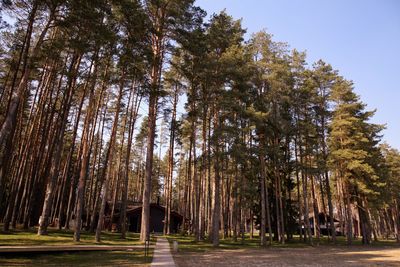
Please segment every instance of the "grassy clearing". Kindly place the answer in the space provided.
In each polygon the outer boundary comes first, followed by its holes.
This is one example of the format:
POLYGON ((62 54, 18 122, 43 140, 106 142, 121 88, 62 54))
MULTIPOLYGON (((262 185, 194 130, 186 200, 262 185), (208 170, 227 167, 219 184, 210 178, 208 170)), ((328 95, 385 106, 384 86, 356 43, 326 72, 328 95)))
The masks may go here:
MULTIPOLYGON (((120 233, 103 232, 101 236, 101 243, 96 243, 95 238, 93 233, 83 232, 81 234, 81 242, 73 242, 73 231, 69 230, 63 230, 49 229, 48 235, 38 237, 36 228, 29 230, 14 230, 7 233, 0 232, 0 246, 22 246, 27 245, 31 246, 36 245, 102 245, 140 245, 139 234, 135 233, 127 233, 126 239, 120 239, 120 233)), ((155 241, 153 237, 152 241, 153 245, 155 241)))
POLYGON ((149 266, 152 260, 153 250, 150 248, 150 255, 146 258, 143 250, 123 251, 113 251, 91 252, 79 252, 57 253, 46 254, 38 253, 30 253, 22 255, 16 254, 0 255, 0 266, 149 266))
MULTIPOLYGON (((171 235, 166 237, 171 244, 174 240, 178 242, 179 246, 179 252, 204 252, 210 250, 215 249, 211 243, 207 241, 203 241, 195 242, 194 238, 193 236, 171 235)), ((233 239, 230 238, 226 239, 221 239, 219 249, 227 249, 250 248, 259 248, 259 240, 254 238, 255 239, 245 239, 242 243, 240 239, 236 242, 233 239)))
MULTIPOLYGON (((204 252, 215 249, 258 249, 262 248, 260 245, 260 241, 259 237, 255 237, 251 240, 247 235, 244 240, 239 239, 235 242, 232 238, 220 239, 220 245, 218 248, 214 248, 210 242, 206 241, 195 242, 193 236, 172 235, 166 237, 171 244, 175 240, 179 243, 179 252, 204 252)), ((300 241, 298 236, 295 236, 293 240, 287 241, 284 245, 277 242, 273 242, 272 247, 277 248, 300 248, 309 247, 309 245, 304 243, 300 241)), ((377 247, 388 246, 399 247, 400 245, 393 240, 383 240, 381 241, 375 242, 370 245, 372 247, 377 247)), ((332 246, 332 243, 329 242, 327 237, 321 237, 319 244, 314 239, 314 246, 332 246)), ((336 246, 342 247, 347 245, 345 237, 339 236, 337 238, 337 242, 336 246)), ((353 246, 362 246, 361 239, 358 239, 353 241, 353 246)))
MULTIPOLYGON (((22 253, 18 253, 0 254, 0 266, 145 266, 150 265, 153 253, 153 249, 149 249, 149 256, 145 257, 143 249, 136 249, 132 251, 93 251, 71 252, 60 252, 22 253)), ((120 233, 103 232, 101 244, 95 242, 94 234, 82 232, 81 237, 81 242, 73 242, 73 231, 51 229, 50 227, 48 236, 38 236, 36 229, 27 230, 14 230, 7 233, 0 233, 0 246, 24 246, 47 245, 116 245, 120 246, 127 245, 141 245, 138 233, 127 233, 127 239, 120 239, 120 233)), ((152 236, 151 245, 155 244, 156 238, 152 236)))

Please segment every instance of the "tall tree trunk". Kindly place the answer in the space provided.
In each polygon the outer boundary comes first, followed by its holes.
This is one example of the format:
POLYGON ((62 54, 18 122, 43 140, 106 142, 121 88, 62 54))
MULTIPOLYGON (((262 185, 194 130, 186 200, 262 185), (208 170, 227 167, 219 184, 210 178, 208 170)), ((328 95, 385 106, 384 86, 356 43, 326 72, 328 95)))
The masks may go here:
POLYGON ((60 120, 60 125, 57 133, 56 134, 56 147, 54 152, 54 156, 53 163, 51 167, 49 178, 46 189, 46 195, 42 211, 42 214, 39 220, 39 224, 38 235, 43 235, 47 234, 47 228, 49 224, 49 220, 50 212, 52 206, 52 202, 54 198, 54 191, 55 185, 59 176, 59 171, 61 160, 62 153, 64 145, 64 134, 67 123, 70 108, 77 76, 81 60, 81 55, 75 53, 72 59, 69 72, 71 75, 69 79, 66 91, 64 96, 62 110, 63 108, 62 114, 60 120))
POLYGON ((105 161, 104 165, 104 169, 106 173, 104 177, 105 177, 100 194, 101 196, 101 203, 98 222, 96 230, 95 238, 96 242, 101 242, 101 232, 103 228, 105 208, 106 208, 108 193, 109 182, 110 178, 109 179, 111 169, 108 165, 109 162, 112 161, 118 125, 122 99, 124 86, 125 86, 125 70, 123 69, 121 74, 118 97, 117 101, 112 130, 110 137, 109 146, 106 153, 105 161), (107 173, 107 169, 109 170, 107 173))
MULTIPOLYGON (((95 190, 93 208, 90 220, 90 225, 89 230, 92 234, 95 230, 96 224, 97 210, 98 210, 100 194, 98 193, 97 192, 99 185, 101 188, 101 186, 104 181, 106 173, 106 167, 104 163, 102 170, 100 174, 98 174, 97 182, 95 185, 95 190)), ((103 145, 103 139, 106 120, 107 106, 104 109, 102 123, 100 138, 100 155, 103 145)), ((99 159, 98 165, 98 169, 100 169, 101 159, 99 159)))
MULTIPOLYGON (((72 144, 70 148, 64 168, 63 172, 64 188, 61 197, 61 201, 59 213, 58 217, 59 219, 59 227, 61 230, 61 225, 65 215, 66 221, 69 221, 69 211, 72 200, 73 191, 74 191, 75 178, 75 174, 73 174, 71 179, 67 179, 70 175, 70 170, 72 163, 73 156, 76 144, 76 138, 77 134, 83 106, 86 95, 86 88, 82 95, 79 105, 77 109, 77 113, 74 125, 72 141, 72 144), (67 209, 64 214, 64 204, 65 206, 64 196, 68 181, 70 181, 71 186, 70 187, 69 198, 67 202, 67 209)), ((91 69, 94 63, 94 57, 91 61, 90 68, 91 69)), ((64 226, 69 226, 69 223, 65 222, 64 226)), ((86 85, 88 85, 90 74, 87 80, 86 85)))
POLYGON ((172 184, 174 164, 174 151, 176 124, 176 114, 178 98, 178 88, 175 88, 173 100, 172 114, 170 130, 170 139, 168 155, 168 170, 167 179, 166 202, 166 211, 164 221, 165 221, 164 228, 164 234, 170 235, 171 225, 171 216, 172 194, 172 184))
POLYGON ((346 210, 347 234, 346 232, 347 240, 347 244, 350 245, 352 244, 353 234, 353 222, 351 205, 350 194, 350 186, 346 181, 346 183, 342 185, 346 187, 343 191, 345 194, 345 202, 346 210))
POLYGON ((167 4, 165 6, 157 8, 157 14, 153 14, 153 19, 152 23, 156 32, 151 35, 153 56, 151 64, 150 83, 150 89, 148 111, 147 147, 146 156, 146 166, 144 182, 142 206, 141 227, 140 239, 143 243, 148 238, 150 231, 150 208, 151 188, 151 184, 153 168, 153 159, 157 114, 159 93, 160 93, 161 74, 164 57, 164 47, 165 31, 164 27, 167 4))
POLYGON ((365 198, 357 193, 357 204, 359 216, 360 223, 361 225, 362 243, 367 245, 371 243, 371 224, 369 219, 367 202, 365 198))
POLYGON ((295 155, 295 162, 296 180, 297 194, 297 198, 299 213, 299 239, 302 240, 303 240, 303 231, 304 219, 303 221, 304 215, 301 201, 300 192, 300 187, 299 170, 298 153, 297 136, 295 139, 295 145, 294 149, 295 155))
MULTIPOLYGON (((25 50, 22 55, 23 61, 23 66, 21 70, 21 79, 16 89, 13 88, 11 98, 8 107, 7 114, 3 123, 0 130, 0 144, 1 146, 14 131, 16 126, 16 120, 18 109, 19 104, 25 93, 30 74, 33 68, 32 63, 32 57, 29 57, 29 53, 34 23, 39 3, 39 1, 34 1, 32 7, 28 20, 27 32, 25 37, 24 44, 24 48, 25 50)), ((32 51, 31 55, 37 55, 49 28, 51 23, 52 23, 55 15, 53 10, 51 10, 49 16, 48 20, 37 40, 36 44, 32 51)))
POLYGON ((144 181, 143 196, 143 201, 142 215, 140 240, 143 242, 148 238, 150 231, 150 205, 151 189, 151 185, 153 166, 153 159, 154 145, 156 124, 157 108, 158 97, 154 94, 150 94, 149 105, 148 127, 147 138, 147 143, 146 164, 145 177, 144 181))
MULTIPOLYGON (((212 228, 212 242, 214 247, 219 246, 219 237, 221 205, 220 202, 220 179, 221 181, 220 174, 220 147, 218 137, 220 136, 215 136, 215 141, 214 139, 215 144, 215 148, 214 157, 215 157, 214 164, 214 173, 213 196, 213 203, 212 228)), ((214 115, 214 131, 220 131, 220 121, 219 112, 216 108, 214 115)), ((215 132, 214 135, 218 135, 215 132)))
POLYGON ((264 151, 265 145, 265 134, 261 132, 260 137, 260 149, 259 154, 260 164, 261 190, 260 188, 261 198, 261 218, 260 241, 262 246, 266 246, 265 231, 266 226, 268 227, 269 237, 269 245, 272 245, 272 230, 270 216, 269 197, 268 188, 266 178, 266 171, 264 151))
MULTIPOLYGON (((196 242, 200 240, 199 219, 199 207, 200 203, 199 184, 199 178, 197 174, 197 166, 196 145, 196 140, 197 136, 196 131, 196 123, 195 118, 193 118, 192 125, 192 141, 193 165, 193 195, 193 213, 194 225, 193 223, 195 239, 196 242)), ((193 105, 193 111, 195 108, 195 102, 193 105)))
MULTIPOLYGON (((129 122, 128 137, 128 141, 126 151, 127 151, 125 161, 125 169, 123 174, 124 176, 124 183, 122 193, 122 200, 120 214, 121 236, 122 240, 126 238, 127 225, 126 221, 127 199, 128 199, 129 173, 130 158, 132 146, 132 141, 134 129, 139 109, 141 102, 142 96, 135 91, 136 96, 135 97, 134 103, 131 108, 129 122)), ((135 83, 134 81, 131 90, 135 90, 134 87, 135 83)))
MULTIPOLYGON (((314 226, 314 235, 316 236, 317 242, 318 244, 320 240, 320 229, 319 214, 316 196, 315 192, 315 188, 314 177, 315 176, 311 175, 311 190, 313 202, 314 226)), ((311 165, 311 162, 310 163, 311 165)))
POLYGON ((89 138, 90 116, 91 110, 89 110, 85 122, 82 143, 83 149, 82 147, 81 167, 79 177, 77 192, 77 201, 75 221, 74 241, 79 243, 80 239, 80 234, 82 222, 82 215, 84 207, 84 198, 86 179, 87 175, 89 171, 89 160, 90 156, 89 145, 89 138))
POLYGON ((322 141, 322 148, 324 164, 324 167, 325 189, 327 193, 328 202, 329 220, 329 224, 333 243, 336 244, 336 228, 334 222, 333 206, 332 199, 332 195, 330 183, 329 174, 327 167, 326 168, 327 156, 328 156, 325 137, 325 128, 326 128, 325 124, 325 120, 323 117, 322 122, 322 141))
POLYGON ((301 173, 302 179, 302 185, 304 209, 304 220, 306 231, 306 232, 308 243, 313 244, 313 241, 311 233, 311 228, 309 218, 308 194, 308 190, 307 175, 309 174, 304 171, 304 161, 302 148, 301 143, 299 147, 300 157, 300 163, 302 167, 303 168, 301 173))
MULTIPOLYGON (((106 86, 106 80, 108 69, 108 64, 105 69, 104 80, 100 90, 100 96, 97 103, 95 103, 95 94, 94 96, 95 81, 90 87, 89 100, 89 104, 87 114, 85 119, 84 128, 82 136, 82 145, 81 162, 81 166, 79 176, 77 192, 77 198, 74 235, 74 241, 79 243, 80 239, 80 234, 82 226, 82 216, 84 208, 84 201, 86 186, 86 182, 89 171, 90 154, 93 140, 94 132, 96 128, 94 124, 92 131, 90 131, 90 127, 93 122, 93 120, 97 120, 98 111, 97 111, 100 106, 106 86)), ((97 67, 98 63, 96 61, 96 66, 94 72, 95 77, 97 77, 97 67)), ((97 53, 93 57, 92 64, 97 58, 97 53)), ((89 75, 88 80, 87 85, 89 85, 89 75)))

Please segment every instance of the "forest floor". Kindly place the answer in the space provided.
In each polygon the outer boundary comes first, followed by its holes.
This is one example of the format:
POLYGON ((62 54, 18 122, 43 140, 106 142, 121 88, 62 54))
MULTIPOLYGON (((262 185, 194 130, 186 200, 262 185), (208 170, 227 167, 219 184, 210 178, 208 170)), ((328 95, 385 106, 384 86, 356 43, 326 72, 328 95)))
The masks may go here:
MULTIPOLYGON (((149 256, 145 257, 143 248, 126 251, 86 251, 68 252, 64 251, 56 252, 38 252, 10 253, 0 253, 0 266, 150 266, 152 258, 153 250, 151 247, 149 256)), ((101 236, 102 240, 100 244, 95 242, 94 234, 83 232, 81 234, 81 242, 73 242, 73 231, 50 229, 48 235, 44 236, 38 236, 35 229, 29 230, 14 230, 7 233, 0 232, 0 247, 5 246, 68 246, 72 247, 76 245, 95 246, 101 245, 116 246, 137 246, 143 247, 139 240, 139 235, 134 233, 128 233, 126 239, 120 239, 120 233, 103 232, 101 236)), ((156 240, 153 238, 151 242, 153 246, 156 240)))
POLYGON ((238 266, 316 266, 400 266, 400 248, 386 247, 358 247, 360 246, 348 247, 319 246, 321 247, 293 248, 280 248, 250 249, 238 249, 234 250, 228 249, 223 249, 213 250, 201 253, 193 252, 180 252, 173 255, 176 265, 179 267, 192 266, 190 267, 219 266, 227 266, 231 267, 238 266))
POLYGON ((274 243, 272 247, 262 248, 259 245, 259 239, 245 239, 244 243, 239 242, 235 242, 231 239, 220 240, 220 248, 213 248, 211 244, 206 242, 194 242, 192 237, 185 237, 173 236, 170 241, 177 240, 179 244, 179 252, 173 254, 175 262, 178 267, 193 266, 193 267, 214 266, 227 266, 231 267, 236 266, 307 266, 400 266, 400 246, 393 241, 383 241, 367 246, 359 245, 359 241, 355 241, 355 245, 351 246, 344 245, 344 238, 338 238, 338 245, 335 246, 327 244, 326 240, 321 240, 320 245, 312 247, 296 241, 290 242, 284 245, 274 243))

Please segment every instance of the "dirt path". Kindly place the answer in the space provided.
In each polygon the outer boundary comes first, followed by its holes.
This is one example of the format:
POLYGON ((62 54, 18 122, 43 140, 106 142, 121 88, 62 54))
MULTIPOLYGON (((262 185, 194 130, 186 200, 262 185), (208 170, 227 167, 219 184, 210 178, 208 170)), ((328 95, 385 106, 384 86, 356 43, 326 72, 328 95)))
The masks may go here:
POLYGON ((250 249, 226 250, 216 250, 203 253, 194 252, 188 253, 179 253, 174 255, 175 262, 178 267, 184 267, 189 266, 193 267, 216 266, 278 266, 282 267, 291 266, 368 266, 400 266, 400 248, 392 247, 380 247, 376 248, 356 247, 327 247, 306 248, 294 248, 250 249))

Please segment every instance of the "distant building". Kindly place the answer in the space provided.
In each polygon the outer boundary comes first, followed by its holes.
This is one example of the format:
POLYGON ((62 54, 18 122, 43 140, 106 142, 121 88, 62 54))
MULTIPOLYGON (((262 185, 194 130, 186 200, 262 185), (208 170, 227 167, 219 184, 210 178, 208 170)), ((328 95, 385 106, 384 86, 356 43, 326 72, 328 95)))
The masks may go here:
MULTIPOLYGON (((326 215, 322 212, 318 214, 318 215, 319 226, 320 232, 322 235, 331 235, 330 222, 330 216, 328 215, 326 215)), ((340 228, 340 221, 335 218, 333 218, 336 232, 336 235, 342 235, 340 228)), ((313 213, 311 213, 309 219, 312 233, 314 233, 314 218, 313 213)), ((303 228, 304 230, 304 225, 303 228)))
MULTIPOLYGON (((156 203, 150 203, 150 232, 162 233, 164 228, 164 222, 166 210, 164 206, 162 206, 156 203)), ((133 232, 140 232, 141 228, 142 203, 128 203, 127 210, 127 217, 128 231, 133 232)), ((183 222, 183 216, 178 213, 174 211, 171 211, 170 233, 177 233, 179 230, 183 222)), ((115 208, 114 214, 112 222, 112 229, 117 231, 120 215, 120 203, 118 203, 115 208)), ((109 228, 110 224, 111 207, 107 204, 106 212, 106 216, 104 226, 105 228, 109 228)))

